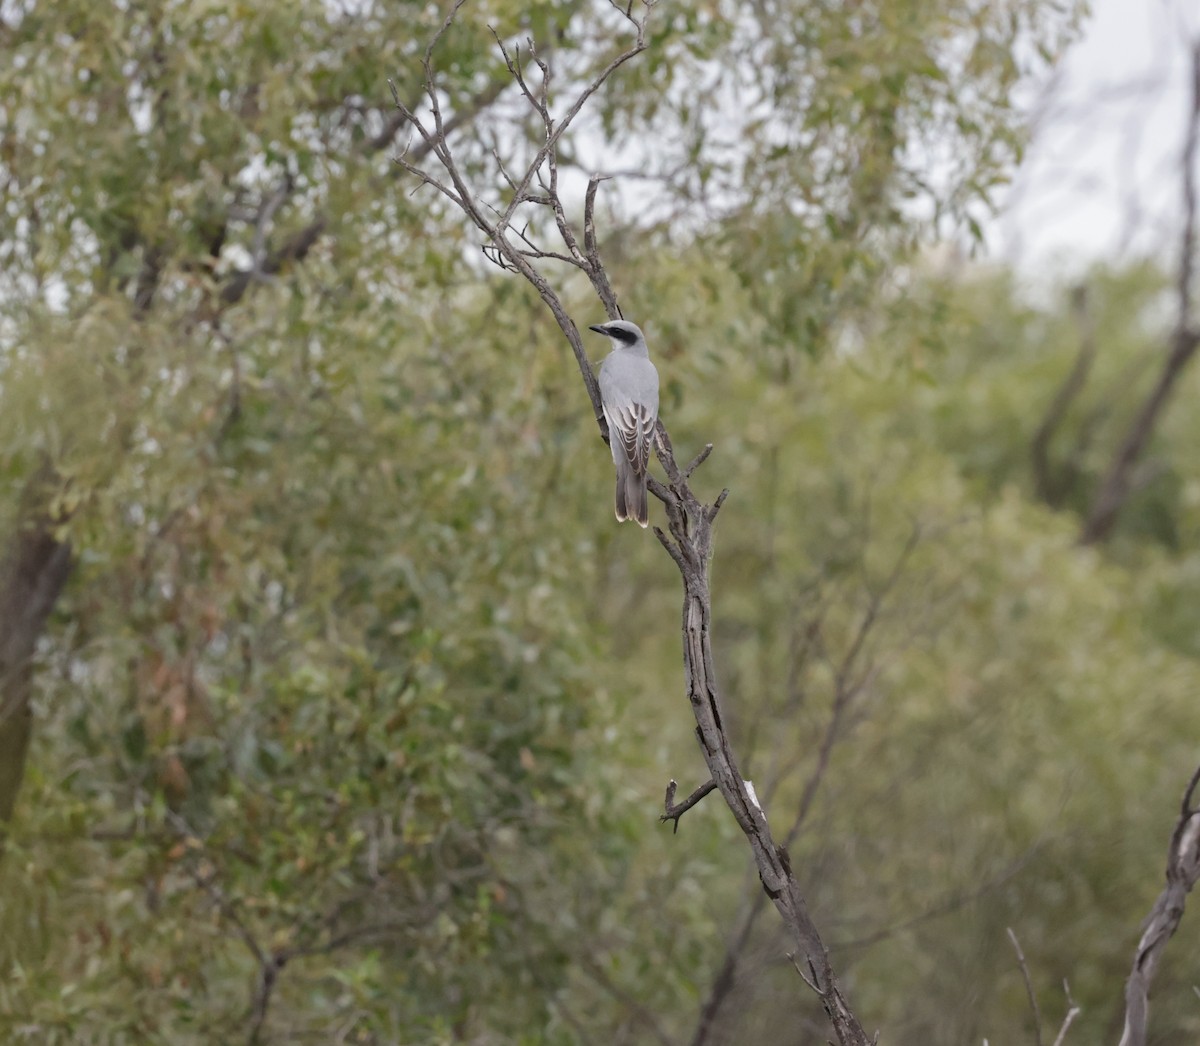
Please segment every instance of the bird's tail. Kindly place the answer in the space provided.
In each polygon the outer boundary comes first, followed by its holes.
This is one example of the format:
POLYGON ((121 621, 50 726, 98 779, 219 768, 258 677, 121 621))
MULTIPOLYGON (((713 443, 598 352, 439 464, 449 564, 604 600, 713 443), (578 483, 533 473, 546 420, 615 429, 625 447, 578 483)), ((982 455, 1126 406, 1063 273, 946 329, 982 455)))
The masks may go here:
POLYGON ((647 477, 644 473, 639 475, 630 467, 618 469, 615 492, 615 512, 617 521, 634 520, 644 528, 648 526, 648 504, 647 477))
POLYGON ((626 478, 625 474, 622 470, 618 470, 615 489, 615 514, 617 521, 623 522, 629 518, 626 497, 626 478))
POLYGON ((648 512, 648 501, 647 478, 646 474, 636 475, 631 469, 627 479, 627 503, 630 510, 630 517, 636 520, 642 528, 647 528, 649 519, 648 512))

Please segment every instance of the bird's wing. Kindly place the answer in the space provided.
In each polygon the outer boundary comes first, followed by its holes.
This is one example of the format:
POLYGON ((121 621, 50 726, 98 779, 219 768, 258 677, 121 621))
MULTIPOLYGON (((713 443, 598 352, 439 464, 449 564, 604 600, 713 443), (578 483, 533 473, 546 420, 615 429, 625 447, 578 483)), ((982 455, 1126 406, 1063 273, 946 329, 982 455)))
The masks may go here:
MULTIPOLYGON (((657 374, 647 362, 650 374, 642 374, 639 368, 621 376, 633 381, 619 382, 607 367, 601 367, 600 382, 602 403, 615 453, 618 449, 637 475, 646 474, 652 450, 657 413, 657 374)), ((620 361, 627 367, 632 361, 620 361)))
POLYGON ((614 410, 605 410, 609 418, 610 432, 619 442, 625 458, 632 467, 636 475, 643 475, 647 470, 653 442, 655 425, 655 413, 645 405, 626 401, 614 410))
POLYGON ((634 402, 629 396, 613 395, 614 390, 605 390, 611 394, 604 397, 604 413, 608 423, 608 437, 612 442, 614 451, 618 450, 637 475, 644 475, 650 462, 650 451, 654 445, 654 423, 658 414, 652 404, 634 402))

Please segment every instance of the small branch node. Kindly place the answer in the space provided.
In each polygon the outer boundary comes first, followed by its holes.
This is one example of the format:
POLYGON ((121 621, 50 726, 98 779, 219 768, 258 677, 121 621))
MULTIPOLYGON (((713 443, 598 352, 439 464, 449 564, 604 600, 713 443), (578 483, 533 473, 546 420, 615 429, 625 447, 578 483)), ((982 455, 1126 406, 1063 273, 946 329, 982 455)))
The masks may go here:
POLYGON ((1072 1024, 1082 1011, 1081 1007, 1076 1003, 1071 994, 1068 981, 1064 978, 1063 987, 1068 1005, 1068 1010, 1052 1046, 1064 1046, 1067 1034, 1072 1024))
POLYGON ((1040 1011, 1024 954, 1014 931, 1010 926, 1006 932, 1014 948, 1025 985, 1030 1007, 1034 1018, 1035 1046, 1043 1046, 1041 1018, 1040 1011))
POLYGON ((673 834, 677 834, 679 821, 683 814, 695 806, 717 787, 716 782, 711 779, 696 789, 681 803, 675 805, 674 800, 677 789, 677 782, 672 778, 666 789, 664 804, 664 813, 660 818, 660 823, 664 823, 669 820, 674 821, 673 834))
POLYGON ((713 449, 713 443, 708 443, 686 468, 683 473, 685 479, 690 478, 694 471, 700 467, 707 459, 713 449))
POLYGON ((714 502, 705 512, 706 519, 711 523, 716 517, 728 496, 730 492, 728 488, 723 489, 714 502))
POLYGON ((820 998, 825 998, 826 994, 818 985, 818 980, 815 967, 810 958, 805 958, 810 973, 805 972, 794 953, 787 953, 787 957, 792 963, 797 972, 806 985, 820 998))

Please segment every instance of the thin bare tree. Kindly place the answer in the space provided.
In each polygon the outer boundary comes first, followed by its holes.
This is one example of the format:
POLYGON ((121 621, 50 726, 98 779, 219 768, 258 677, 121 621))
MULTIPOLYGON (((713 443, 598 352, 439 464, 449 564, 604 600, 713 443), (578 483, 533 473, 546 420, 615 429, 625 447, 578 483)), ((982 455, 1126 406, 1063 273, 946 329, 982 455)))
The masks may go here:
MULTIPOLYGON (((550 113, 551 65, 532 39, 510 47, 494 34, 510 74, 541 127, 541 145, 519 173, 510 172, 499 152, 494 153, 498 179, 503 181, 508 202, 501 207, 489 203, 471 183, 450 142, 453 114, 444 113, 434 65, 434 52, 466 0, 455 0, 438 32, 430 40, 422 59, 427 110, 419 114, 392 89, 397 109, 437 168, 422 167, 409 152, 398 155, 397 164, 455 205, 484 236, 484 255, 503 269, 520 275, 535 288, 571 347, 602 437, 608 439, 597 385, 577 328, 540 266, 547 261, 565 264, 585 274, 610 320, 621 316, 617 298, 599 255, 595 224, 595 202, 602 175, 591 176, 585 193, 582 236, 568 218, 559 189, 558 144, 588 101, 616 71, 647 49, 646 25, 653 12, 653 0, 634 0, 612 8, 626 21, 630 39, 578 92, 559 118, 550 113), (530 208, 544 208, 552 219, 562 245, 553 250, 538 245, 521 222, 530 208)), ((682 638, 685 667, 685 689, 710 777, 680 806, 673 805, 674 787, 669 788, 665 814, 675 819, 713 790, 719 791, 748 842, 765 895, 774 904, 795 944, 795 967, 820 999, 840 1046, 866 1046, 871 1042, 844 995, 792 869, 786 847, 775 843, 762 805, 741 774, 726 731, 722 696, 716 677, 711 638, 712 606, 709 580, 713 527, 728 490, 707 504, 692 489, 689 478, 713 450, 710 443, 685 468, 678 465, 666 426, 659 420, 655 448, 667 482, 651 480, 650 490, 665 508, 669 533, 655 526, 654 533, 678 569, 683 589, 682 638)))

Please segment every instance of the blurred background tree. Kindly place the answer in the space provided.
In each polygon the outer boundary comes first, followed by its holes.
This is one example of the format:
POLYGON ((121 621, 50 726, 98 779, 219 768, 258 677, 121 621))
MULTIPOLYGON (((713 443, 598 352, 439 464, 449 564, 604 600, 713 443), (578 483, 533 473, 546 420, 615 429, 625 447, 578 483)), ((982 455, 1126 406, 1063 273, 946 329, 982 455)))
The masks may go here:
MULTIPOLYGON (((7 4, 0 18, 0 587, 0 1031, 13 1042, 824 1042, 819 1007, 797 982, 723 811, 698 807, 673 837, 655 822, 664 782, 701 772, 679 686, 676 585, 655 543, 610 521, 608 465, 554 326, 526 287, 486 266, 454 213, 398 175, 391 155, 406 144, 384 82, 417 96, 421 53, 445 12, 417 4, 7 4)), ((1004 271, 940 267, 925 246, 936 232, 974 236, 1025 141, 1017 85, 1044 72, 1079 26, 1074 3, 663 4, 653 12, 649 51, 612 81, 569 144, 568 191, 590 170, 637 172, 607 193, 601 249, 629 314, 646 325, 664 381, 663 411, 680 446, 717 445, 707 482, 729 484, 715 563, 718 647, 737 737, 865 1020, 894 1042, 1018 1041, 1032 1021, 1004 928, 1017 930, 1050 1015, 1064 976, 1084 1009, 1075 1041, 1116 1038, 1121 986, 1197 736, 1195 444, 1187 411, 1168 414, 1151 450, 1155 466, 1103 551, 1074 544, 1106 443, 1165 330, 1162 271, 1147 266, 1089 274, 1085 315, 1070 288, 1049 288, 1033 306, 1004 271), (1039 424, 1086 337, 1094 341, 1093 381, 1057 430, 1050 496, 1032 455, 1039 424)), ((491 156, 539 144, 488 31, 537 41, 564 86, 584 81, 612 51, 623 20, 605 3, 465 5, 437 52, 448 114, 475 174, 504 193, 491 156)), ((1191 1041, 1200 1029, 1184 960, 1161 973, 1154 1025, 1163 1041, 1191 1041)), ((562 286, 580 320, 596 306, 565 273, 562 286)))

